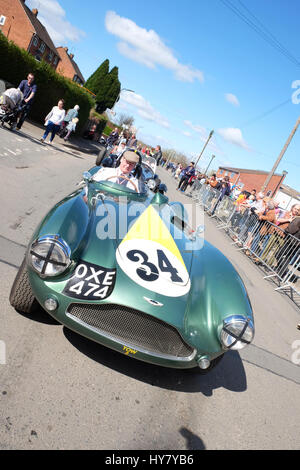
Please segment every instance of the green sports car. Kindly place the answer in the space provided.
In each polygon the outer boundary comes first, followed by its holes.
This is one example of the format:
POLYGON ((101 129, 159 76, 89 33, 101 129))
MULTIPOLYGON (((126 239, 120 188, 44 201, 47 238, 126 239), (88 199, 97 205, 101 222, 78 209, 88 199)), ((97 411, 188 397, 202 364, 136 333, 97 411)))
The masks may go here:
POLYGON ((201 230, 192 231, 189 226, 182 203, 170 203, 165 195, 156 189, 153 171, 145 165, 139 177, 142 183, 139 189, 113 182, 111 177, 99 181, 94 177, 100 167, 93 167, 84 177, 83 185, 53 207, 37 228, 29 244, 25 258, 18 272, 11 290, 10 299, 11 305, 20 311, 33 314, 39 305, 59 322, 68 328, 94 341, 127 355, 150 363, 168 367, 210 369, 221 359, 226 351, 241 349, 252 341, 254 336, 254 325, 251 304, 245 287, 239 275, 225 256, 204 239, 201 230))

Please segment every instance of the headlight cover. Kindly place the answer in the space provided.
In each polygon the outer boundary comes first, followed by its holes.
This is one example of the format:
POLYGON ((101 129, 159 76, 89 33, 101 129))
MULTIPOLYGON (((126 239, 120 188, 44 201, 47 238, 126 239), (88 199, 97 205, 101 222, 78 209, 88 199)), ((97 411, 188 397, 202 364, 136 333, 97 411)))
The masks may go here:
POLYGON ((29 253, 29 260, 32 267, 41 277, 48 277, 56 276, 64 272, 69 266, 71 262, 70 258, 71 250, 64 240, 63 240, 57 235, 49 235, 37 239, 37 240, 32 243, 29 253))
POLYGON ((150 190, 154 190, 156 187, 156 183, 155 179, 150 179, 147 181, 147 185, 150 190))
POLYGON ((245 317, 241 315, 233 315, 224 319, 222 328, 220 334, 220 340, 222 344, 225 349, 239 350, 251 343, 254 337, 254 325, 252 319, 245 317))

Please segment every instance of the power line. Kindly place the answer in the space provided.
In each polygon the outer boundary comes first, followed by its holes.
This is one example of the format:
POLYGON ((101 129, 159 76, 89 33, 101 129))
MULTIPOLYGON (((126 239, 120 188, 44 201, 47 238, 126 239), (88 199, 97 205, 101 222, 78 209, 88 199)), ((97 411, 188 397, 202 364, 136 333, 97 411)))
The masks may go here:
POLYGON ((239 2, 244 9, 255 19, 266 33, 270 35, 270 37, 274 39, 274 40, 279 46, 281 48, 297 62, 299 63, 297 59, 279 42, 272 32, 270 32, 258 18, 250 11, 248 7, 245 6, 241 0, 239 0, 239 2))
POLYGON ((252 124, 274 112, 288 103, 291 102, 291 98, 290 98, 279 104, 267 111, 250 120, 239 126, 240 128, 244 128, 247 126, 252 124))
POLYGON ((300 66, 300 62, 277 40, 273 34, 268 31, 266 27, 264 27, 262 23, 257 19, 255 15, 251 13, 249 9, 240 2, 241 4, 258 23, 262 25, 261 27, 244 14, 238 7, 234 5, 228 0, 219 0, 229 9, 245 23, 251 28, 263 39, 279 52, 283 55, 295 65, 300 66))

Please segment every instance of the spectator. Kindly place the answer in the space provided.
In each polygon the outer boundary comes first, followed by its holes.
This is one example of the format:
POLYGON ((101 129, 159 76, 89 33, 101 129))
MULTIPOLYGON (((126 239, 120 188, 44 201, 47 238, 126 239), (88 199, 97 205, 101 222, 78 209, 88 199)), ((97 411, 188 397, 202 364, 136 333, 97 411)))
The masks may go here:
POLYGON ((27 80, 22 80, 18 88, 23 94, 23 100, 26 105, 23 108, 19 116, 19 121, 17 124, 17 129, 20 130, 25 120, 29 113, 35 96, 37 91, 37 86, 34 82, 34 78, 35 78, 33 73, 29 73, 27 77, 27 80))
POLYGON ((207 182, 210 186, 210 187, 215 189, 219 189, 221 185, 217 179, 216 176, 216 174, 213 174, 210 179, 207 180, 207 182))
POLYGON ((160 145, 157 145, 155 149, 155 154, 153 155, 156 160, 157 164, 158 167, 162 158, 162 154, 161 147, 160 145))
POLYGON ((137 147, 137 140, 134 134, 129 138, 129 139, 127 143, 128 147, 135 148, 137 147))
POLYGON ((298 205, 293 206, 293 216, 290 218, 292 219, 289 223, 284 232, 288 235, 292 235, 292 237, 290 236, 285 237, 285 243, 276 254, 275 257, 277 261, 277 266, 276 270, 280 277, 284 278, 288 271, 288 266, 290 262, 296 253, 299 248, 299 244, 300 234, 300 204, 296 204, 298 205))
POLYGON ((191 162, 190 165, 185 168, 182 173, 182 177, 181 178, 178 187, 175 189, 183 191, 184 192, 187 186, 189 178, 195 174, 195 167, 194 162, 191 162))
MULTIPOLYGON (((271 200, 265 200, 266 207, 264 211, 258 215, 259 223, 255 233, 254 238, 251 244, 251 251, 253 252, 257 251, 257 256, 262 255, 265 248, 270 237, 272 233, 271 228, 273 227, 269 224, 276 222, 275 203, 271 200), (263 241, 263 245, 261 249, 257 250, 260 241, 263 241)), ((258 258, 255 258, 255 261, 259 261, 258 258)))
MULTIPOLYGON (((284 244, 286 236, 285 230, 298 214, 297 204, 294 204, 291 208, 291 210, 284 213, 283 217, 278 217, 276 213, 276 221, 275 223, 277 227, 272 226, 270 232, 271 232, 271 236, 262 256, 261 255, 262 260, 267 262, 270 266, 276 264, 276 254, 278 251, 284 244)), ((276 207, 274 211, 276 212, 276 207)))
POLYGON ((115 128, 111 133, 107 139, 107 145, 111 147, 113 147, 117 142, 119 138, 118 128, 115 128))
POLYGON ((243 232, 247 234, 247 239, 245 243, 244 247, 247 251, 246 252, 247 255, 250 255, 250 252, 247 250, 250 250, 251 244, 253 240, 253 234, 256 230, 258 222, 259 222, 258 217, 260 213, 264 212, 265 208, 264 195, 261 191, 257 196, 257 200, 253 203, 250 210, 250 214, 248 218, 245 230, 245 232, 243 232))
POLYGON ((51 135, 49 143, 52 144, 53 138, 54 140, 55 135, 58 131, 62 122, 64 119, 65 115, 65 111, 63 108, 64 104, 64 100, 63 99, 59 100, 58 105, 53 107, 49 114, 46 116, 45 121, 46 129, 41 140, 43 144, 49 134, 51 131, 51 135))
POLYGON ((211 215, 213 216, 219 203, 220 203, 225 196, 229 196, 231 192, 231 187, 228 176, 225 176, 224 180, 222 181, 220 190, 220 194, 216 203, 214 206, 213 210, 211 211, 211 215))
POLYGON ((178 179, 180 174, 181 173, 183 168, 182 164, 178 164, 177 168, 175 172, 175 179, 178 179))

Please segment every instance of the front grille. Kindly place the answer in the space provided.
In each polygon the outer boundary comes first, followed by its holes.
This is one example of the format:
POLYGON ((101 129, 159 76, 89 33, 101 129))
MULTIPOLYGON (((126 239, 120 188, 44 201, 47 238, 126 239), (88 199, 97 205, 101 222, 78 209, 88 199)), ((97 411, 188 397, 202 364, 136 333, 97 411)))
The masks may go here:
POLYGON ((190 359, 194 351, 189 345, 184 342, 177 330, 173 327, 162 321, 137 310, 119 305, 109 304, 96 305, 92 304, 78 304, 74 303, 69 305, 67 312, 68 316, 105 336, 125 345, 132 346, 142 351, 149 352, 155 355, 175 358, 180 360, 190 359))

